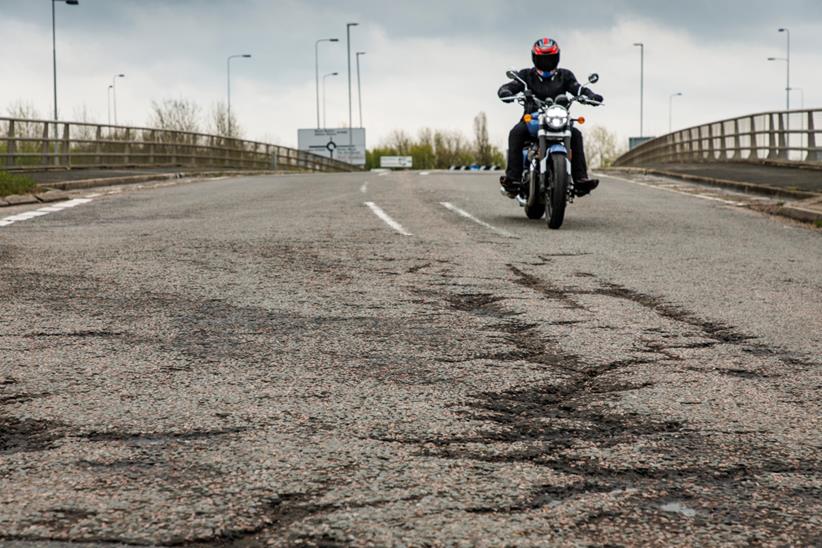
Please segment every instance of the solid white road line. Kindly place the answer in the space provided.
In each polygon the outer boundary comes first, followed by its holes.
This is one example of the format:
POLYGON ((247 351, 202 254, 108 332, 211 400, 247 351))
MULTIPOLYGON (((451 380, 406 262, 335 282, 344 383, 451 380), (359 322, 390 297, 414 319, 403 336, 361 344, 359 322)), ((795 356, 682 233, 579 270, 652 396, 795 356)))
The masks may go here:
POLYGON ((392 219, 389 215, 373 202, 365 202, 365 205, 371 209, 373 213, 387 224, 393 229, 399 233, 405 236, 412 236, 412 234, 408 232, 398 223, 392 219))
POLYGON ((0 227, 8 226, 17 222, 28 220, 60 211, 80 205, 91 202, 91 198, 78 198, 68 201, 58 203, 35 210, 22 213, 0 219, 0 227))
POLYGON ((714 201, 738 207, 746 205, 745 203, 736 201, 726 200, 721 198, 686 192, 662 186, 658 186, 621 177, 607 174, 604 174, 603 177, 617 180, 650 188, 679 194, 707 200, 714 201))
POLYGON ((480 225, 502 236, 510 238, 517 238, 519 237, 509 232, 491 225, 477 218, 471 214, 448 202, 441 202, 439 203, 447 209, 480 225))
POLYGON ((368 181, 364 182, 360 188, 360 192, 364 194, 367 192, 367 189, 368 181))

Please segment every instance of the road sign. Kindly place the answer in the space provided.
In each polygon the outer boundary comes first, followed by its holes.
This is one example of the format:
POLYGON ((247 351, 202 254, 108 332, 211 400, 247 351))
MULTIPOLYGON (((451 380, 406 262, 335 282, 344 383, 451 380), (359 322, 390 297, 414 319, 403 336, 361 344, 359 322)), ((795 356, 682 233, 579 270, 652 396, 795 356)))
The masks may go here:
POLYGON ((366 161, 365 128, 354 128, 350 130, 346 128, 333 128, 331 129, 298 129, 298 148, 312 153, 357 165, 365 165, 366 161))
POLYGON ((413 158, 410 156, 380 156, 380 168, 413 168, 413 158))

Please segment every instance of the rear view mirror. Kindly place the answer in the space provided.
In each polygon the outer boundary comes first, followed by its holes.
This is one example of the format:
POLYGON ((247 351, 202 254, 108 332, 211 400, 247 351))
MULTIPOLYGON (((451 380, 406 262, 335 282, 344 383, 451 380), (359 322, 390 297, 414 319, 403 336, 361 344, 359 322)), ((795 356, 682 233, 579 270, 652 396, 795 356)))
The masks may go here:
POLYGON ((524 85, 525 89, 529 89, 527 84, 519 75, 515 70, 510 70, 506 72, 506 76, 511 79, 514 80, 518 81, 524 85))
POLYGON ((590 84, 594 84, 598 82, 599 80, 599 75, 596 73, 594 73, 590 75, 588 81, 590 84))

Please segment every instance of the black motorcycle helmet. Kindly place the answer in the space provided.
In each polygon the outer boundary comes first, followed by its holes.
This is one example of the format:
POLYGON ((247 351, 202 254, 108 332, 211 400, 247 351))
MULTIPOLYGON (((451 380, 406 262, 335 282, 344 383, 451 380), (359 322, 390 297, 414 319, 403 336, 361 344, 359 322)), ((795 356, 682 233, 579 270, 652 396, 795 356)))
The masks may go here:
POLYGON ((546 76, 553 71, 557 69, 560 59, 560 49, 558 43, 554 40, 550 38, 542 38, 535 42, 532 49, 532 60, 535 68, 544 76, 546 76))

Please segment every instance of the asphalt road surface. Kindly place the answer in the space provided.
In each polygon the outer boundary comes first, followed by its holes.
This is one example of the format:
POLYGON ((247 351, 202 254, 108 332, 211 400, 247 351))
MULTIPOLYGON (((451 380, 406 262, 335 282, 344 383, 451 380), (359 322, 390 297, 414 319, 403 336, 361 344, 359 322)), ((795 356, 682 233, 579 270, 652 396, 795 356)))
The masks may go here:
POLYGON ((551 231, 499 195, 492 175, 440 173, 363 174, 228 179, 88 196, 77 204, 30 218, 19 207, 0 230, 0 545, 55 546, 65 543, 204 546, 461 544, 516 545, 722 544, 821 545, 822 477, 820 473, 820 366, 822 359, 822 239, 819 231, 737 207, 731 201, 606 179, 599 190, 570 207, 563 230, 551 231))

